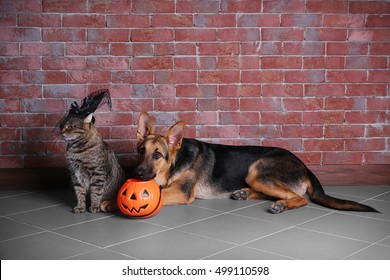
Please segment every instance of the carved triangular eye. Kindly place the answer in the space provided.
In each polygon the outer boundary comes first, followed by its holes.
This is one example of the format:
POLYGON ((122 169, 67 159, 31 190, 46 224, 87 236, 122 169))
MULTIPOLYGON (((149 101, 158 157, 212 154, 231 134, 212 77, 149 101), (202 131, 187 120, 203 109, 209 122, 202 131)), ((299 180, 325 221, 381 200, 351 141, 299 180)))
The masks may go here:
POLYGON ((130 199, 132 200, 136 200, 136 198, 135 194, 133 194, 130 199))
POLYGON ((126 196, 127 192, 127 189, 124 189, 124 191, 122 193, 123 196, 126 196))
POLYGON ((149 195, 149 194, 146 189, 145 189, 142 195, 144 197, 148 197, 149 195))

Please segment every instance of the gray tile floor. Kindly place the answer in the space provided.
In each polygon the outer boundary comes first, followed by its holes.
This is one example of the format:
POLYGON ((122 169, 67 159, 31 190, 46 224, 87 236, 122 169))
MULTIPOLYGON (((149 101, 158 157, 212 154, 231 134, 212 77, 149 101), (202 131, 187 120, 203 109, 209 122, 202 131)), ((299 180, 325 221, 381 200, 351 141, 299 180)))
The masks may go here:
POLYGON ((366 186, 364 187, 326 187, 326 192, 337 197, 363 202, 376 208, 383 213, 367 213, 334 211, 310 203, 305 207, 276 215, 265 212, 271 202, 266 201, 202 200, 196 200, 194 204, 186 206, 164 206, 156 216, 142 220, 132 220, 119 213, 75 214, 71 212, 74 201, 72 189, 29 191, 0 191, 0 256, 1 260, 14 259, 381 259, 390 260, 390 186, 366 186))

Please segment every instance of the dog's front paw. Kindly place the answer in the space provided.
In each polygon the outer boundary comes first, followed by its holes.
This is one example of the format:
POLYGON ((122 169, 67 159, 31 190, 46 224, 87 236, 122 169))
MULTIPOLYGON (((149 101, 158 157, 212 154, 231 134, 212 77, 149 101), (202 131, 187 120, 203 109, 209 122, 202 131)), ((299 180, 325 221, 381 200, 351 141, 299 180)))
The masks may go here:
POLYGON ((77 206, 73 208, 73 212, 77 214, 82 213, 84 213, 86 211, 86 207, 78 206, 77 206))
POLYGON ((231 194, 231 198, 235 200, 247 200, 249 196, 249 193, 243 190, 238 190, 236 191, 231 194))
POLYGON ((278 214, 284 212, 286 210, 287 206, 285 203, 279 202, 277 201, 273 203, 269 208, 269 212, 273 214, 278 214))

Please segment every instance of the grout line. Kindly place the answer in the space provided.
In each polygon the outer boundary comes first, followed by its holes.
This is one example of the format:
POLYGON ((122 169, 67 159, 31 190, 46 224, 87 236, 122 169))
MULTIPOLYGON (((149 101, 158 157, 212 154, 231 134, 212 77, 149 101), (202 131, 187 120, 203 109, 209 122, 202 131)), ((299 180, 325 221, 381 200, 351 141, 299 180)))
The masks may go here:
POLYGON ((386 247, 388 247, 390 250, 390 246, 385 245, 381 244, 378 243, 388 238, 390 237, 388 236, 384 238, 363 248, 348 255, 341 259, 343 259, 344 260, 351 256, 352 256, 375 245, 386 247))

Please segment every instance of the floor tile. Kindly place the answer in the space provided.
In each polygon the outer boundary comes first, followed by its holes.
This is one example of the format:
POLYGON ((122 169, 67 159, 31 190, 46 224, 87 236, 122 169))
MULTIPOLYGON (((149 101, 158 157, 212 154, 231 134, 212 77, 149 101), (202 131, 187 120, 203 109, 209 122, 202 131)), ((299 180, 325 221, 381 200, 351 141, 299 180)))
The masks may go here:
POLYGON ((268 201, 256 200, 244 200, 222 199, 218 199, 210 200, 200 199, 196 199, 193 204, 193 205, 210 209, 218 210, 219 211, 226 212, 242 208, 256 204, 265 203, 269 203, 268 201))
POLYGON ((28 193, 28 191, 20 190, 1 190, 0 193, 0 200, 1 198, 5 198, 7 197, 19 195, 28 193))
POLYGON ((250 248, 243 246, 239 246, 213 255, 205 258, 207 260, 277 260, 292 259, 285 256, 278 255, 263 251, 250 248))
POLYGON ((386 246, 390 247, 390 237, 386 238, 378 242, 378 244, 386 245, 386 246))
POLYGON ((306 207, 302 207, 298 209, 289 210, 279 214, 272 214, 267 212, 269 205, 260 204, 262 205, 257 205, 249 207, 239 210, 231 212, 231 214, 235 214, 267 221, 292 226, 324 215, 329 214, 329 211, 325 211, 320 209, 306 207))
POLYGON ((68 259, 73 260, 129 260, 134 259, 134 258, 121 254, 104 249, 99 249, 94 251, 83 254, 82 254, 68 258, 68 259))
POLYGON ((233 246, 231 244, 179 231, 175 230, 170 230, 155 234, 124 243, 108 248, 108 249, 129 255, 139 259, 182 259, 180 260, 189 259, 200 259, 211 254, 225 250, 233 246))
POLYGON ((230 242, 237 244, 241 244, 266 235, 282 229, 284 226, 273 223, 263 221, 229 214, 223 214, 223 215, 198 222, 185 226, 176 229, 201 235, 220 240, 230 242))
POLYGON ((158 214, 150 218, 144 220, 144 221, 168 227, 173 227, 189 223, 194 221, 203 219, 211 216, 220 214, 220 212, 208 209, 205 209, 188 205, 178 205, 176 206, 166 206, 162 207, 162 208, 158 214))
POLYGON ((109 213, 97 213, 93 214, 89 212, 78 214, 73 213, 71 208, 66 205, 56 205, 58 206, 49 207, 37 210, 26 212, 20 214, 10 215, 13 219, 34 225, 38 226, 42 228, 51 230, 62 227, 81 223, 93 220, 99 219, 113 215, 109 213))
POLYGON ((120 216, 113 216, 107 218, 84 223, 56 230, 56 232, 63 234, 70 237, 103 247, 115 244, 153 233, 166 229, 160 226, 150 224, 120 216))
POLYGON ((368 218, 339 213, 331 213, 331 214, 309 222, 303 224, 298 227, 304 228, 326 233, 343 236, 369 242, 376 242, 390 235, 390 222, 384 222, 379 220, 368 218))
POLYGON ((378 196, 373 199, 383 201, 390 202, 390 190, 389 192, 379 196, 378 196))
POLYGON ((383 246, 379 245, 373 245, 347 257, 346 259, 351 260, 359 260, 363 259, 372 260, 390 260, 390 247, 383 246))
POLYGON ((78 254, 79 254, 97 249, 96 247, 49 232, 46 232, 4 242, 0 242, 0 257, 2 260, 9 259, 7 260, 22 259, 26 260, 35 259, 61 259, 78 254))
POLYGON ((320 259, 340 259, 367 246, 367 243, 330 235, 296 228, 291 228, 286 230, 252 242, 246 245, 246 246, 264 250, 267 251, 276 253, 298 259, 307 260, 311 259, 315 260, 320 259))
POLYGON ((11 220, 7 218, 0 218, 0 241, 8 240, 8 239, 21 237, 24 236, 36 233, 43 231, 43 230, 32 226, 21 223, 17 221, 11 220))

